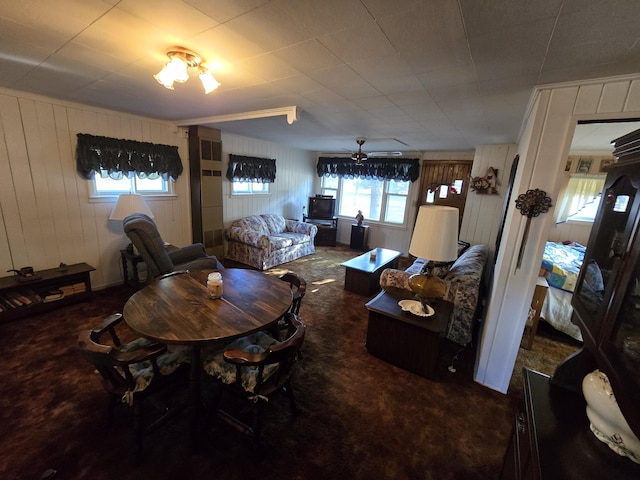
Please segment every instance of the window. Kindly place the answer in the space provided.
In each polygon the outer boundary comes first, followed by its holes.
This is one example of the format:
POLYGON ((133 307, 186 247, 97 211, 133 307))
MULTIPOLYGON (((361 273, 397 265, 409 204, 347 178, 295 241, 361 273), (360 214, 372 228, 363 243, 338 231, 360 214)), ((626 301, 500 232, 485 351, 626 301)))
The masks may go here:
POLYGON ((462 192, 464 181, 461 179, 455 179, 451 185, 441 185, 438 187, 437 185, 427 190, 425 202, 428 204, 434 203, 436 199, 436 194, 439 199, 445 199, 450 195, 460 195, 462 192))
POLYGON ((333 195, 338 201, 338 212, 340 216, 355 217, 359 209, 367 220, 392 224, 403 224, 405 220, 410 181, 383 180, 356 178, 322 177, 322 195, 333 195))
POLYGON ((582 222, 594 222, 600 203, 601 195, 598 195, 591 201, 583 206, 582 209, 573 214, 568 216, 567 221, 582 222))
POLYGON ((569 221, 594 222, 600 200, 600 195, 604 187, 606 175, 596 175, 572 174, 569 178, 567 184, 561 191, 559 195, 558 210, 556 221, 558 223, 563 223, 569 221))
POLYGON ((248 182, 244 181, 235 181, 235 180, 231 183, 232 187, 232 194, 235 195, 263 194, 269 194, 269 183, 248 182))
POLYGON ((90 198, 119 195, 121 193, 135 193, 151 195, 169 195, 173 193, 172 184, 158 175, 150 175, 143 178, 134 175, 130 178, 122 174, 115 174, 110 177, 104 169, 100 169, 100 174, 95 175, 91 184, 90 198))

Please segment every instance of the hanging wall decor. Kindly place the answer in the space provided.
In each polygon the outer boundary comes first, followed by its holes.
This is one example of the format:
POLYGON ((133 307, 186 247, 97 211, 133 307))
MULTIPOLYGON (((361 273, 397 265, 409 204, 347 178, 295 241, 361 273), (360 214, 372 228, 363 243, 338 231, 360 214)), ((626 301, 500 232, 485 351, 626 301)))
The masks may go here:
POLYGON ((501 185, 497 177, 498 175, 498 170, 493 168, 494 167, 489 167, 484 177, 477 176, 471 178, 470 188, 474 191, 479 194, 498 194, 496 186, 501 185))
POLYGON ((516 200, 516 207, 527 219, 518 257, 516 268, 520 268, 522 259, 526 244, 530 226, 531 218, 539 216, 542 213, 546 213, 552 205, 551 200, 544 191, 537 189, 529 190, 525 193, 518 196, 516 200))

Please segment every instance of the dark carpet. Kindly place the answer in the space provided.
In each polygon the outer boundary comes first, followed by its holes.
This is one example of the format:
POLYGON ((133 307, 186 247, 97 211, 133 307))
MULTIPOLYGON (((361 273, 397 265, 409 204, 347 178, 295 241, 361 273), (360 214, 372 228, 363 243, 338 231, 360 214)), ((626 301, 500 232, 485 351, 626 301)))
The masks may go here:
POLYGON ((497 479, 510 435, 516 406, 521 396, 520 371, 523 365, 541 371, 553 367, 576 347, 568 346, 567 352, 541 336, 535 340, 533 353, 540 358, 519 359, 508 395, 503 395, 472 381, 475 349, 443 341, 438 380, 427 380, 369 355, 365 347, 367 321, 366 298, 343 290, 344 270, 340 263, 358 254, 344 246, 318 248, 315 254, 268 271, 275 275, 291 269, 308 280, 307 293, 302 302, 301 317, 308 327, 301 363, 294 381, 300 413, 292 419, 285 397, 275 398, 265 411, 262 444, 264 454, 260 462, 253 462, 250 440, 225 426, 215 423, 207 429, 197 450, 190 449, 185 412, 145 439, 143 463, 135 467, 131 457, 131 409, 120 406, 110 430, 106 426, 106 396, 95 373, 80 357, 75 346, 79 330, 96 327, 109 314, 121 310, 132 291, 122 285, 94 293, 92 300, 0 325, 1 386, 0 409, 2 432, 0 439, 0 479, 37 479, 48 467, 57 470, 59 480, 80 479, 177 478, 266 479, 497 479), (542 361, 546 350, 551 350, 551 359, 542 361), (447 369, 453 362, 455 374, 447 369))

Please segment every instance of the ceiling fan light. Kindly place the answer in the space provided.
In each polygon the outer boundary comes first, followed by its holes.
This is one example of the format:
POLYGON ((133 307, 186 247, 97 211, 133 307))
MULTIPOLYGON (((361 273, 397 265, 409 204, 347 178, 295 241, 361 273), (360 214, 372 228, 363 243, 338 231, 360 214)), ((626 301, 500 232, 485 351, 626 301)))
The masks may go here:
POLYGON ((216 89, 221 85, 213 76, 207 69, 200 69, 199 77, 203 85, 206 94, 210 93, 216 89))
POLYGON ((367 154, 362 152, 362 146, 365 142, 365 138, 358 138, 356 141, 359 146, 358 151, 358 152, 353 153, 351 157, 352 160, 356 161, 356 165, 362 165, 363 160, 364 162, 368 158, 367 154))

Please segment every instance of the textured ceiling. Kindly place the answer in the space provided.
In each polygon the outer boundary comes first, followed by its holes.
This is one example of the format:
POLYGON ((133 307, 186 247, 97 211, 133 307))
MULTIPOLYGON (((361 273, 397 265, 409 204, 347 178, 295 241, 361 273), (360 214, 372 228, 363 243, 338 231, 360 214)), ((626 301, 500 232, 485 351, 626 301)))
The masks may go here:
POLYGON ((226 131, 320 152, 355 151, 357 137, 366 137, 364 151, 472 150, 476 145, 516 142, 533 87, 537 85, 620 75, 640 72, 640 28, 640 2, 628 0, 593 1, 583 0, 228 0, 28 0, 0 3, 0 86, 176 122, 184 120, 296 105, 300 109, 299 120, 290 126, 284 116, 209 124, 226 131), (169 92, 152 78, 166 60, 166 50, 177 44, 200 53, 223 86, 206 96, 196 77, 169 92))

